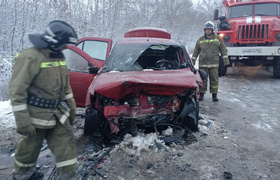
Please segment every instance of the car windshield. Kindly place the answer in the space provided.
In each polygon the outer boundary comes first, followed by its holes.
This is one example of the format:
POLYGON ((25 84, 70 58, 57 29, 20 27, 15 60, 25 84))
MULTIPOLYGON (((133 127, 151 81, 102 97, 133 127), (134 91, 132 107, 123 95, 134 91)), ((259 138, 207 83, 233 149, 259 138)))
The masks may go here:
POLYGON ((182 63, 186 62, 186 57, 182 54, 186 54, 178 45, 174 45, 152 44, 117 44, 113 49, 110 55, 107 60, 105 67, 103 68, 103 72, 116 71, 142 71, 145 69, 152 69, 156 70, 169 69, 177 69, 181 67, 182 63), (157 62, 161 62, 161 67, 158 67, 159 63, 157 62))
POLYGON ((229 18, 244 17, 248 16, 252 16, 253 8, 253 6, 251 5, 241 5, 237 6, 232 6, 229 10, 229 18))
POLYGON ((279 4, 275 3, 263 3, 261 4, 256 4, 255 7, 255 16, 279 16, 279 4))

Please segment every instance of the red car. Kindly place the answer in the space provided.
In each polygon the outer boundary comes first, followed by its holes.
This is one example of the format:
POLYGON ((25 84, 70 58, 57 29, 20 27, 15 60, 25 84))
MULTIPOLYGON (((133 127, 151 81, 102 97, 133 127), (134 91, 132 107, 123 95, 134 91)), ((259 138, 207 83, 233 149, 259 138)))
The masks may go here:
POLYGON ((83 106, 86 101, 86 112, 84 128, 84 134, 87 135, 97 134, 110 140, 123 137, 125 134, 130 133, 136 135, 139 129, 143 129, 157 132, 161 138, 167 142, 173 142, 181 138, 186 131, 197 131, 198 127, 199 105, 198 101, 199 93, 199 89, 202 85, 202 80, 203 72, 195 69, 191 61, 185 46, 178 42, 171 40, 171 34, 162 29, 150 28, 138 28, 125 33, 125 37, 116 43, 109 56, 112 41, 108 39, 96 39, 92 42, 92 38, 85 38, 81 40, 77 47, 70 47, 65 53, 70 76, 70 81, 78 107, 83 106), (171 134, 163 136, 161 132, 169 128, 173 130, 171 134), (86 44, 95 44, 90 46, 86 44), (84 94, 87 89, 87 95, 84 94))

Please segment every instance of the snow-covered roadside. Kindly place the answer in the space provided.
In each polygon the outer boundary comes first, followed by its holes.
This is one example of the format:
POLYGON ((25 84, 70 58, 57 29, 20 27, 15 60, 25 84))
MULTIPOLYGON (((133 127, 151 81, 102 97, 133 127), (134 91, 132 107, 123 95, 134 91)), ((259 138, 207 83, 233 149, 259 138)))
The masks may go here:
POLYGON ((10 101, 0 101, 0 131, 3 128, 11 127, 15 127, 15 121, 10 101))

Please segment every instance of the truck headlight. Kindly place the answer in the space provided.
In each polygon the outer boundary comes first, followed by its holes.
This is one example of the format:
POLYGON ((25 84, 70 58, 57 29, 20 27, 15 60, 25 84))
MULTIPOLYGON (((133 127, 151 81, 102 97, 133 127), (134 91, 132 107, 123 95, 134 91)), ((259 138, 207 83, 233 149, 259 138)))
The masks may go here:
POLYGON ((230 41, 230 37, 231 36, 228 35, 224 36, 224 40, 225 42, 229 42, 230 41))

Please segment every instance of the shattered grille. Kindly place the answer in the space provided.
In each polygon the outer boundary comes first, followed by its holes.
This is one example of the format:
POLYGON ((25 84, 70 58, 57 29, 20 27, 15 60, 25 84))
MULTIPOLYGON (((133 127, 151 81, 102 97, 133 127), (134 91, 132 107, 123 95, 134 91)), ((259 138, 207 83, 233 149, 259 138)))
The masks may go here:
POLYGON ((261 40, 266 39, 268 38, 269 30, 269 25, 267 24, 259 24, 257 25, 243 25, 239 26, 238 35, 239 33, 238 39, 243 40, 261 40))

